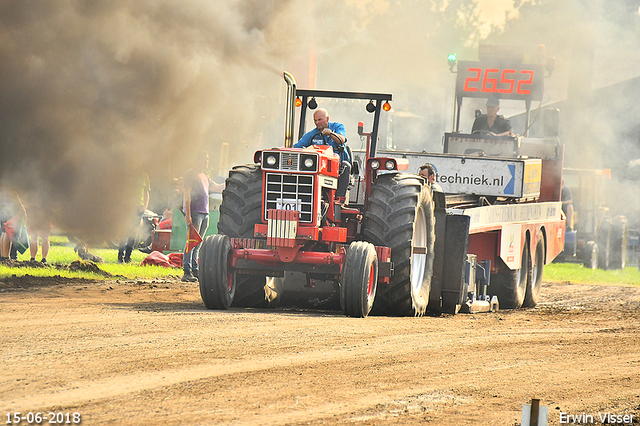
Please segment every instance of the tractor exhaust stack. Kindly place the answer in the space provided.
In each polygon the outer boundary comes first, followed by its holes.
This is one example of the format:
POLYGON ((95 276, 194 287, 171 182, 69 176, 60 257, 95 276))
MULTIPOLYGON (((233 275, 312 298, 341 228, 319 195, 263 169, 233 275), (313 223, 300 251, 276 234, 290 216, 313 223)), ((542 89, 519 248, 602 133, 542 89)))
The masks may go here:
POLYGON ((296 83, 294 77, 284 70, 283 75, 284 79, 287 84, 287 88, 285 116, 285 147, 289 148, 293 147, 294 120, 295 116, 296 83))

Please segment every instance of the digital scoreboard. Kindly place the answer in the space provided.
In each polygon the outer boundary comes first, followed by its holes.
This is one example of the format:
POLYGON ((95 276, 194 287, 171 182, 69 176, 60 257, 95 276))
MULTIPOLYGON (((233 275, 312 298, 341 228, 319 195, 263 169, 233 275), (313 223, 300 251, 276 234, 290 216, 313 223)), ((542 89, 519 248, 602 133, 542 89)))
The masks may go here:
POLYGON ((494 97, 502 99, 541 101, 543 96, 544 88, 544 66, 536 64, 510 63, 508 61, 503 63, 491 61, 457 61, 456 97, 468 97, 485 98, 494 97))

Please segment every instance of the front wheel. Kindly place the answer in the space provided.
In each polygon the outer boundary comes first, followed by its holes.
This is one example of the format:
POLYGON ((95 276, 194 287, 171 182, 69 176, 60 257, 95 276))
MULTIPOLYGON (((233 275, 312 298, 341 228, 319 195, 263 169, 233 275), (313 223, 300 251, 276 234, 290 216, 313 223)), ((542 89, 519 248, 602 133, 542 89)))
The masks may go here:
MULTIPOLYGON (((235 166, 230 170, 223 193, 223 199, 220 208, 220 214, 217 226, 219 234, 227 235, 231 238, 254 238, 254 224, 261 223, 262 211, 262 195, 263 181, 262 172, 259 165, 252 164, 235 166)), ((273 307, 279 300, 279 296, 282 292, 277 290, 281 287, 281 280, 265 279, 265 276, 249 274, 236 274, 236 289, 233 303, 233 307, 245 307, 260 308, 273 307)))
POLYGON ((377 287, 378 273, 378 261, 375 248, 372 244, 360 241, 356 241, 351 243, 346 254, 341 280, 340 295, 341 308, 344 314, 351 317, 356 317, 365 318, 369 313, 373 305, 377 287))
POLYGON ((231 253, 232 248, 229 237, 225 235, 217 234, 206 238, 202 244, 200 252, 200 263, 199 284, 201 297, 205 305, 208 309, 229 309, 234 298, 236 287, 236 274, 230 269, 231 253))

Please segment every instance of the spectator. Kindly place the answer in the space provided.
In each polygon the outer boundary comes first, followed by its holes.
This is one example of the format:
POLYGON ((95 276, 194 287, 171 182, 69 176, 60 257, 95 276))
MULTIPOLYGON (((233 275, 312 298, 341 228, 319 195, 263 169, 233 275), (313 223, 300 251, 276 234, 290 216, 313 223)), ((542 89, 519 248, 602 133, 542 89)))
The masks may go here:
POLYGON ((36 197, 31 200, 27 199, 27 227, 30 238, 29 248, 30 248, 31 261, 36 261, 36 256, 38 252, 38 240, 41 238, 42 253, 41 263, 46 264, 50 245, 49 239, 52 229, 52 222, 53 212, 52 207, 49 202, 40 197, 36 197))
POLYGON ((436 181, 436 172, 434 166, 428 163, 421 166, 419 170, 419 175, 426 178, 429 183, 431 187, 432 191, 443 192, 442 188, 440 186, 436 181))
POLYGON ((22 221, 26 216, 26 211, 24 206, 18 195, 14 191, 4 190, 0 190, 0 260, 8 260, 10 253, 13 260, 17 259, 17 251, 12 243, 11 238, 7 231, 7 223, 11 220, 16 223, 22 221))
MULTIPOLYGON (((196 167, 188 170, 185 175, 183 182, 183 204, 185 219, 187 226, 187 236, 189 226, 192 225, 203 239, 209 226, 209 196, 210 192, 220 192, 224 189, 224 185, 218 184, 212 181, 205 173, 209 163, 209 156, 207 152, 201 152, 196 160, 196 167)), ((183 251, 183 272, 182 281, 191 282, 197 281, 198 275, 198 255, 201 244, 198 244, 196 247, 187 252, 187 246, 183 251)))
POLYGON ((140 227, 142 216, 148 207, 150 199, 150 190, 151 192, 149 176, 144 172, 138 183, 141 190, 138 212, 131 220, 128 224, 127 232, 129 236, 120 244, 118 252, 118 263, 127 263, 131 262, 131 254, 137 239, 137 235, 140 227))
POLYGON ((572 193, 570 188, 566 186, 563 178, 561 181, 561 191, 562 211, 564 212, 567 219, 567 227, 569 230, 573 230, 573 214, 572 193))

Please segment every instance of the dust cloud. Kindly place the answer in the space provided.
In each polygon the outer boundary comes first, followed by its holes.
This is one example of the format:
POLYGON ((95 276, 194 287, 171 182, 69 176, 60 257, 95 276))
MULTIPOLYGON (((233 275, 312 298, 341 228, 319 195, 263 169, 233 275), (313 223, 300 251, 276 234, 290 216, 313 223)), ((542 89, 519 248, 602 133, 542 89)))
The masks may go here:
POLYGON ((140 178, 145 171, 150 176, 158 208, 172 197, 171 181, 189 168, 197 152, 206 148, 211 154, 211 173, 221 181, 229 164, 249 157, 249 153, 260 145, 259 132, 274 126, 274 119, 264 116, 272 98, 277 100, 283 56, 296 54, 282 42, 270 39, 272 28, 293 11, 289 1, 135 1, 99 2, 76 0, 14 1, 0 3, 0 177, 5 187, 15 189, 27 200, 45 197, 55 208, 54 224, 64 231, 86 239, 112 236, 134 212, 141 195, 140 178))
MULTIPOLYGON (((623 147, 615 158, 640 158, 637 138, 618 114, 599 115, 599 121, 588 118, 599 113, 591 92, 636 77, 640 64, 638 0, 628 0, 614 6, 601 0, 521 1, 505 2, 505 11, 495 10, 490 22, 474 0, 403 2, 384 0, 328 0, 317 4, 300 0, 223 0, 182 2, 177 0, 100 2, 78 0, 26 1, 0 2, 0 183, 23 194, 44 194, 55 206, 55 226, 83 238, 106 238, 118 230, 135 209, 140 196, 139 178, 144 171, 151 177, 156 211, 171 203, 173 179, 183 175, 201 148, 211 153, 210 175, 220 183, 232 165, 249 162, 255 149, 283 145, 285 84, 280 73, 290 70, 302 88, 393 93, 398 148, 440 152, 442 134, 452 128, 455 75, 448 70, 447 55, 455 52, 461 60, 476 60, 478 43, 521 45, 530 53, 539 44, 546 44, 547 55, 556 57, 556 70, 546 82, 545 106, 568 100, 562 138, 574 152, 591 152, 590 159, 602 161, 602 147, 623 147), (614 61, 616 49, 625 49, 625 61, 614 61), (589 134, 604 135, 596 141, 584 136, 589 124, 589 134)), ((501 113, 518 114, 524 106, 505 106, 501 113)), ((616 99, 614 108, 623 108, 628 99, 616 99)))

